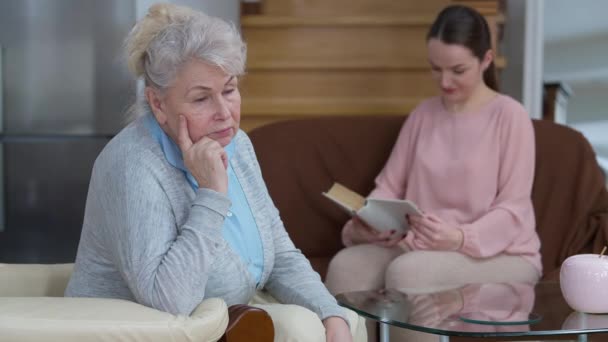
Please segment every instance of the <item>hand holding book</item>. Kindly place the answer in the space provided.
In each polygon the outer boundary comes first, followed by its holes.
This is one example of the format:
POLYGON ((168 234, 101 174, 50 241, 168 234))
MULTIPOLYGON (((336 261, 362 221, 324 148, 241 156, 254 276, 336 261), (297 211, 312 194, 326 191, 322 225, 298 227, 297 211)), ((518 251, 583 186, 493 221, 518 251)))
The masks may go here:
POLYGON ((394 230, 390 231, 379 231, 371 227, 357 216, 355 215, 347 222, 342 231, 342 238, 343 242, 346 246, 350 246, 358 244, 368 244, 370 243, 389 248, 397 245, 404 240, 406 234, 398 233, 394 230))
POLYGON ((405 234, 409 226, 406 215, 422 215, 422 211, 419 210, 413 202, 405 200, 379 199, 377 198, 365 198, 362 196, 338 183, 334 183, 330 189, 322 194, 337 204, 353 216, 356 216, 375 229, 381 232, 394 231, 399 234, 405 234))

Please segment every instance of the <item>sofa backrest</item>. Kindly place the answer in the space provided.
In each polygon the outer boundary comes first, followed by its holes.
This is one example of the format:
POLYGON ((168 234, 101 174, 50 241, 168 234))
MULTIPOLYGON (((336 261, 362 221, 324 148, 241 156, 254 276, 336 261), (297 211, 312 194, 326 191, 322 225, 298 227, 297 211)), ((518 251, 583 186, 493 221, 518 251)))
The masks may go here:
POLYGON ((606 190, 604 176, 597 162, 595 154, 590 144, 581 133, 571 128, 548 121, 534 120, 536 143, 536 165, 532 196, 537 222, 537 229, 541 242, 541 252, 545 277, 558 279, 561 263, 570 255, 585 253, 599 253, 603 246, 608 243, 608 194, 606 190))
POLYGON ((333 117, 279 122, 255 129, 250 134, 267 185, 272 198, 279 210, 288 232, 297 247, 301 249, 321 275, 325 275, 328 259, 343 247, 340 238, 341 228, 348 218, 346 214, 322 195, 335 181, 339 182, 364 195, 370 192, 374 185, 374 178, 384 165, 405 117, 333 117))
MULTIPOLYGON (((269 191, 296 246, 301 249, 321 275, 325 274, 328 262, 333 255, 343 247, 340 240, 341 228, 348 218, 345 213, 320 194, 337 181, 364 195, 368 194, 374 186, 374 180, 386 161, 405 118, 392 116, 346 117, 341 116, 279 122, 255 129, 250 134, 269 191)), ((534 121, 536 140, 536 171, 532 197, 537 218, 537 228, 542 244, 541 251, 545 273, 554 272, 568 255, 595 250, 606 241, 608 226, 608 200, 602 174, 589 144, 581 134, 569 128, 546 121, 534 121)))

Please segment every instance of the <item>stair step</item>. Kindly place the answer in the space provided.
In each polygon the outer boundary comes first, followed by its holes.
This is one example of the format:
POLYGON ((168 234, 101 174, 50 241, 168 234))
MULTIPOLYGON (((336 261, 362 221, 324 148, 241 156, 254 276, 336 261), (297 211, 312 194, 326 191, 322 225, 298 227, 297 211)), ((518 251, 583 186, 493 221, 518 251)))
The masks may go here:
POLYGON ((451 4, 460 4, 475 8, 479 12, 484 15, 494 15, 500 11, 499 1, 493 0, 434 0, 418 1, 396 0, 376 0, 372 1, 368 0, 263 0, 259 11, 267 15, 305 17, 322 17, 374 15, 374 16, 409 15, 413 13, 434 16, 444 7, 451 4))
POLYGON ((372 17, 301 18, 258 16, 246 16, 242 23, 243 36, 248 45, 249 70, 284 69, 428 69, 426 50, 426 35, 432 19, 428 17, 388 17, 384 18, 372 17))
POLYGON ((485 15, 492 15, 498 13, 500 10, 499 1, 495 0, 452 0, 452 4, 459 4, 474 8, 482 14, 485 15))
POLYGON ((417 26, 336 26, 330 27, 308 26, 291 26, 279 29, 272 27, 243 27, 243 35, 248 45, 249 69, 284 68, 381 68, 385 67, 394 68, 419 68, 427 66, 426 53, 426 26, 417 26))
POLYGON ((304 17, 282 16, 252 15, 246 15, 241 18, 241 27, 246 28, 288 27, 299 26, 322 26, 326 27, 345 26, 422 26, 427 27, 431 25, 435 16, 429 15, 381 16, 351 16, 329 17, 304 17))
POLYGON ((434 0, 416 1, 394 0, 376 0, 372 1, 368 0, 263 0, 262 7, 262 13, 269 15, 297 16, 306 17, 327 17, 356 15, 374 15, 378 16, 391 15, 406 15, 413 13, 434 15, 442 8, 452 2, 449 0, 434 0))
POLYGON ((244 118, 261 115, 282 118, 294 116, 327 115, 378 115, 382 114, 399 115, 403 115, 410 112, 422 99, 422 98, 352 98, 311 98, 252 98, 244 99, 242 105, 242 112, 244 118))
MULTIPOLYGON (((346 26, 422 26, 428 29, 435 19, 435 15, 418 15, 411 14, 395 16, 396 15, 378 16, 349 16, 327 17, 305 17, 283 16, 253 15, 246 15, 241 17, 241 27, 245 28, 276 27, 311 26, 321 26, 325 27, 346 26)), ((488 15, 487 18, 494 18, 493 20, 500 23, 504 22, 504 15, 496 13, 492 15, 488 15)))
POLYGON ((428 66, 423 70, 408 71, 387 69, 371 70, 250 70, 243 79, 240 87, 243 98, 248 99, 262 98, 270 96, 281 98, 332 98, 336 97, 341 98, 349 97, 353 98, 420 97, 434 96, 437 91, 437 87, 430 75, 428 66))

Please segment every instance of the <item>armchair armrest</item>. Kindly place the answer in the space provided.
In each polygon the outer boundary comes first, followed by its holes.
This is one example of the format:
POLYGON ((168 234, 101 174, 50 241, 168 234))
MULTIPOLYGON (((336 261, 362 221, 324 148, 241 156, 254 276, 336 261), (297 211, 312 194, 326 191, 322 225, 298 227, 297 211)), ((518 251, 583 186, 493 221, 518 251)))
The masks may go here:
POLYGON ((273 341, 274 329, 271 318, 264 310, 246 305, 235 305, 228 308, 223 300, 216 298, 206 299, 197 306, 190 316, 176 316, 129 301, 116 299, 62 297, 74 264, 39 265, 35 264, 0 264, 0 340, 5 341, 108 341, 175 341, 216 341, 220 339, 230 342, 251 341, 256 342, 273 341))
POLYGON ((2 297, 0 301, 0 329, 3 341, 111 341, 182 341, 186 342, 217 341, 222 337, 228 324, 228 310, 224 301, 217 298, 205 299, 194 311, 191 316, 177 316, 163 312, 129 301, 116 299, 52 297, 2 297))
POLYGON ((256 342, 272 342, 274 339, 274 328, 272 320, 268 313, 262 309, 246 305, 240 304, 238 305, 233 305, 229 307, 229 320, 225 335, 220 340, 220 342, 239 342, 243 341, 256 342))

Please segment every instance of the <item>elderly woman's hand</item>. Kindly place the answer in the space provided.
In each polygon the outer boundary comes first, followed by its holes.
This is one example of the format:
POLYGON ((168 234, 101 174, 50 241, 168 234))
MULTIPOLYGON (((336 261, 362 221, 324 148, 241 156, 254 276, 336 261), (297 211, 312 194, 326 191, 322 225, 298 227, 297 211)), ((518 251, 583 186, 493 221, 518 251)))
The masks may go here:
POLYGON ((323 324, 326 330, 326 342, 352 342, 352 336, 348 324, 342 318, 338 317, 329 317, 323 320, 323 324))
POLYGON ((226 170, 228 161, 226 152, 222 146, 216 141, 205 136, 194 144, 191 140, 188 129, 188 124, 186 118, 181 114, 179 120, 178 144, 182 152, 185 165, 198 183, 199 188, 206 188, 214 190, 221 193, 227 193, 228 183, 227 171, 226 170))

